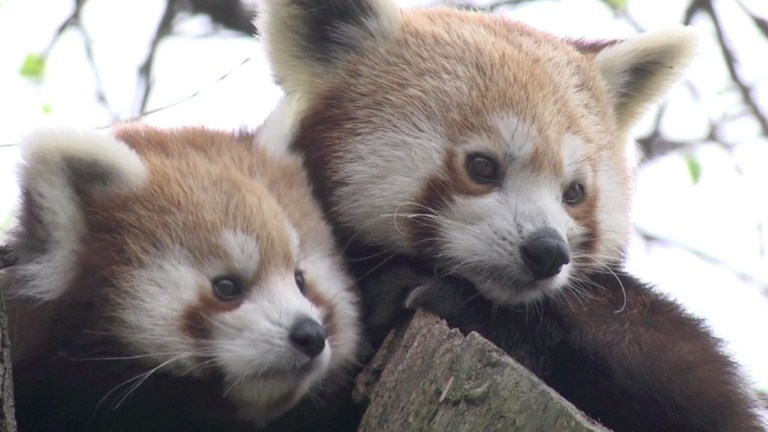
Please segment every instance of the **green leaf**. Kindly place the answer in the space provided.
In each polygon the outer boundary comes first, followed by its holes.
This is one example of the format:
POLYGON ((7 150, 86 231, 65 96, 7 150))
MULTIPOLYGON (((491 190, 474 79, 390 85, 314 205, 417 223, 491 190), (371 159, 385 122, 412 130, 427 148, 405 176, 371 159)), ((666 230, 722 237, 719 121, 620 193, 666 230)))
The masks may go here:
POLYGON ((627 7, 628 1, 629 0, 604 0, 602 1, 606 4, 611 8, 616 11, 620 11, 623 10, 627 7))
POLYGON ((700 179, 702 171, 702 167, 699 160, 693 156, 686 156, 686 162, 691 179, 694 185, 698 183, 700 179))
POLYGON ((44 103, 42 109, 44 114, 51 114, 51 107, 49 103, 44 103))
POLYGON ((43 55, 30 53, 25 58, 19 72, 23 77, 34 80, 41 80, 44 74, 47 62, 47 58, 43 55))

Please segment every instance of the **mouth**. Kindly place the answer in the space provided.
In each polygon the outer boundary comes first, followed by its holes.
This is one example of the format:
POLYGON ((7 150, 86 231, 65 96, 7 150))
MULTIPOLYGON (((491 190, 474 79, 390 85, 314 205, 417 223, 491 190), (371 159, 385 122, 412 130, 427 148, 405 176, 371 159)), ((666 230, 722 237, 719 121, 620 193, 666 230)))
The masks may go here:
POLYGON ((558 283, 556 277, 540 280, 536 280, 531 278, 517 277, 506 278, 502 277, 482 278, 475 275, 468 275, 463 276, 475 286, 482 296, 496 304, 505 305, 518 305, 533 302, 559 290, 562 284, 558 283))
POLYGON ((300 382, 324 370, 324 364, 316 358, 301 364, 287 364, 266 368, 260 369, 248 375, 246 380, 260 383, 277 381, 282 382, 300 382))
POLYGON ((282 414, 291 408, 310 392, 315 385, 321 381, 327 368, 327 364, 316 359, 297 365, 289 365, 287 360, 284 365, 259 369, 246 376, 228 376, 229 388, 226 393, 240 406, 241 416, 260 422, 265 422, 282 414))

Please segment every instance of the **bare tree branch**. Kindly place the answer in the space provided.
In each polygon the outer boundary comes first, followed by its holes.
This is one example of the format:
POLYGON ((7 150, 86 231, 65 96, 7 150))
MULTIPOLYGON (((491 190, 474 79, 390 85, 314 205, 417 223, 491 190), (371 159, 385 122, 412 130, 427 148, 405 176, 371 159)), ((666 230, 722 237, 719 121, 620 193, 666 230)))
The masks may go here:
POLYGON ((134 115, 140 116, 145 110, 152 87, 152 71, 154 60, 158 46, 162 39, 171 33, 173 25, 173 21, 180 9, 179 0, 167 0, 166 6, 161 19, 156 29, 146 57, 138 71, 137 87, 135 95, 135 102, 133 111, 134 115))
MULTIPOLYGON (((65 31, 71 28, 76 28, 83 38, 83 44, 87 61, 88 61, 93 74, 97 101, 107 110, 113 119, 117 119, 117 115, 109 104, 100 75, 95 63, 92 47, 91 39, 88 33, 81 23, 81 12, 86 0, 74 0, 75 7, 72 12, 56 30, 51 40, 43 53, 43 57, 47 58, 53 48, 65 31)), ((6 147, 11 145, 2 145, 6 147)))
POLYGON ((746 15, 750 17, 750 18, 758 29, 762 33, 764 37, 768 38, 768 20, 761 17, 755 15, 744 5, 742 1, 737 0, 737 2, 746 15))
MULTIPOLYGON (((108 100, 99 69, 96 64, 94 53, 92 47, 92 40, 86 29, 82 25, 78 25, 78 28, 83 39, 83 43, 85 51, 85 55, 93 74, 97 101, 108 111, 112 120, 115 121, 119 119, 118 115, 112 108, 108 100)), ((80 4, 84 2, 84 0, 77 0, 80 4)), ((79 19, 79 10, 78 12, 78 21, 79 19)))
POLYGON ((636 231, 649 243, 659 243, 681 249, 688 253, 693 255, 705 261, 727 270, 740 279, 745 282, 755 284, 768 290, 768 282, 759 278, 753 274, 734 267, 720 259, 679 241, 650 232, 639 227, 635 226, 636 231))
POLYGON ((727 40, 722 23, 713 5, 711 0, 693 0, 690 4, 686 11, 684 21, 686 24, 690 23, 694 15, 699 11, 706 13, 710 18, 714 26, 719 46, 724 59, 729 74, 732 80, 737 87, 745 104, 749 107, 755 119, 760 126, 762 135, 768 136, 768 117, 762 113, 759 105, 755 100, 752 94, 751 89, 740 75, 736 68, 736 65, 738 61, 734 52, 727 40))
POLYGON ((123 119, 124 122, 132 122, 164 110, 171 108, 180 104, 197 96, 211 86, 224 80, 231 74, 243 66, 252 59, 250 57, 245 59, 239 64, 227 72, 205 87, 202 88, 183 98, 171 103, 142 113, 136 116, 127 119, 123 119))
POLYGON ((252 35, 256 33, 256 29, 252 23, 254 16, 254 9, 249 5, 244 4, 241 0, 190 0, 193 12, 198 13, 203 13, 209 16, 212 20, 228 29, 233 30, 248 35, 252 35))

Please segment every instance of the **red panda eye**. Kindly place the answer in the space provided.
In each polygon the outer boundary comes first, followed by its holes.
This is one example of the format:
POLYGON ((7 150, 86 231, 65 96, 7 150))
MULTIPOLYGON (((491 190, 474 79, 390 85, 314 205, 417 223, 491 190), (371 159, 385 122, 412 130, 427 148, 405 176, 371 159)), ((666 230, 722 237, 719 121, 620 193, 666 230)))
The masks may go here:
POLYGON ((482 154, 474 153, 468 155, 466 161, 466 169, 474 181, 480 184, 495 184, 499 182, 499 172, 496 161, 492 157, 482 154))
POLYGON ((230 276, 222 276, 215 278, 212 282, 212 288, 215 296, 221 301, 228 302, 240 299, 243 294, 243 292, 239 282, 234 278, 230 276))
POLYGON ((305 278, 303 272, 300 270, 296 270, 295 273, 295 278, 296 284, 302 294, 304 294, 306 289, 305 282, 305 278))
POLYGON ((573 206, 582 202, 585 196, 584 184, 577 182, 572 182, 568 187, 563 194, 563 200, 567 205, 573 206))

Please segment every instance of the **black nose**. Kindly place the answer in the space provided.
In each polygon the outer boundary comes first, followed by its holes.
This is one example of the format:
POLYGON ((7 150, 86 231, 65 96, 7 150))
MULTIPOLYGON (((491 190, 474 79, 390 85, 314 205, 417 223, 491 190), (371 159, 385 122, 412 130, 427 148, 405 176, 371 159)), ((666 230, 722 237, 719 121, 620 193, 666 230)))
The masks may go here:
POLYGON ((319 323, 309 318, 305 318, 296 322, 291 329, 289 337, 294 347, 311 358, 314 358, 322 352, 325 346, 325 341, 327 336, 325 328, 319 323))
POLYGON ((546 228, 536 232, 525 241, 521 247, 521 253, 523 260, 537 280, 546 279, 556 275, 561 271, 563 265, 568 264, 570 260, 568 247, 564 239, 554 229, 546 228))

